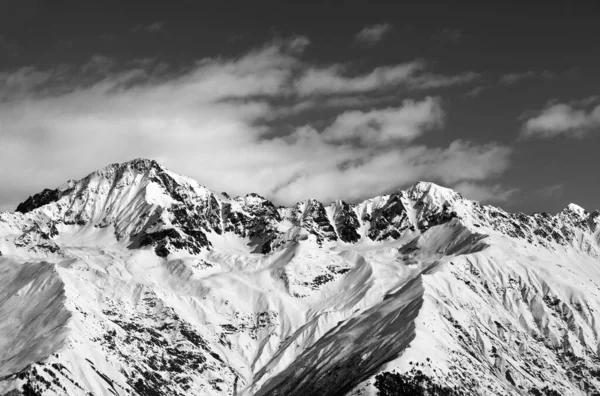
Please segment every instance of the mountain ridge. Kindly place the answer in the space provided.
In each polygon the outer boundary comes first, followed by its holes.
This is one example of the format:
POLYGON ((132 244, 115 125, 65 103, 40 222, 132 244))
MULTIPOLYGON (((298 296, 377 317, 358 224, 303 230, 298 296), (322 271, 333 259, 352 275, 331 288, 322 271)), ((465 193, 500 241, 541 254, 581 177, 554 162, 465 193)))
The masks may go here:
MULTIPOLYGON (((17 205, 15 212, 26 213, 44 205, 55 201, 62 195, 69 192, 73 185, 79 181, 70 180, 59 187, 54 189, 46 188, 39 193, 32 195, 26 200, 17 205)), ((140 171, 146 171, 152 169, 158 169, 173 174, 166 167, 156 160, 144 158, 139 158, 121 163, 113 163, 97 171, 95 171, 82 178, 79 182, 97 174, 101 175, 108 172, 131 167, 140 171)), ((330 206, 337 203, 342 203, 355 206, 370 200, 382 197, 388 197, 401 191, 422 190, 432 187, 438 190, 443 190, 456 194, 462 198, 461 194, 448 188, 440 186, 431 182, 421 180, 414 183, 405 189, 397 189, 390 193, 368 198, 354 202, 347 202, 343 199, 337 199, 331 202, 326 206, 330 206)), ((226 192, 218 193, 211 190, 211 193, 230 199, 241 199, 249 196, 261 199, 267 201, 272 204, 269 200, 259 194, 252 192, 243 195, 232 197, 226 192)), ((575 203, 570 203, 560 211, 568 210, 579 213, 589 214, 590 212, 575 203)), ((309 201, 319 201, 312 198, 308 198, 298 202, 290 207, 309 201)), ((194 180, 186 176, 179 176, 190 180, 194 180)), ((536 212, 529 215, 545 213, 546 212, 536 212)), ((278 205, 277 208, 286 208, 286 206, 278 205)))
POLYGON ((211 191, 190 178, 174 174, 155 161, 141 159, 110 165, 81 179, 27 198, 14 213, 0 212, 0 311, 7 320, 0 328, 0 391, 18 393, 29 389, 42 394, 197 394, 224 395, 378 394, 376 377, 396 370, 412 380, 424 374, 435 384, 468 394, 526 394, 549 389, 575 395, 593 394, 600 390, 600 258, 599 235, 600 211, 588 212, 573 203, 555 215, 511 213, 472 201, 449 189, 425 182, 351 205, 339 199, 327 205, 309 199, 288 207, 277 207, 256 193, 234 198, 211 191))

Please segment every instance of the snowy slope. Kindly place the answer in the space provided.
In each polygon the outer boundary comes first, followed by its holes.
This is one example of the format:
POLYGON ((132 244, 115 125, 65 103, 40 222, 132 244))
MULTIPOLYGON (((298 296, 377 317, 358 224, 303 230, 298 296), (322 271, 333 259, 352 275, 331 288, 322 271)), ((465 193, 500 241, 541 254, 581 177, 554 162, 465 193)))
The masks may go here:
POLYGON ((600 281, 599 212, 588 213, 573 203, 558 214, 514 214, 464 199, 459 193, 424 181, 407 189, 352 205, 340 200, 327 205, 312 199, 287 208, 276 206, 256 194, 233 198, 212 191, 147 159, 112 165, 53 190, 46 190, 20 204, 16 212, 0 214, 0 394, 87 395, 375 395, 381 373, 404 373, 407 379, 423 374, 438 386, 455 388, 466 394, 521 395, 555 391, 563 395, 590 395, 600 392, 600 281))

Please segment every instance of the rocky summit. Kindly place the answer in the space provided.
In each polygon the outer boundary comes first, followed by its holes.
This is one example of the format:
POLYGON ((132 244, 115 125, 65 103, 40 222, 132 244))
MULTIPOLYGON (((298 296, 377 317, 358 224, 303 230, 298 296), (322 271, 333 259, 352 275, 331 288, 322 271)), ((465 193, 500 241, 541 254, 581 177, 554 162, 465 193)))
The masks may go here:
POLYGON ((326 204, 310 199, 289 207, 278 207, 257 194, 235 197, 211 191, 190 178, 172 173, 155 161, 142 159, 108 166, 83 178, 32 196, 19 205, 14 213, 0 212, 0 395, 353 395, 600 395, 600 212, 588 212, 573 203, 557 214, 513 214, 463 198, 458 192, 426 182, 357 203, 338 201, 326 204))

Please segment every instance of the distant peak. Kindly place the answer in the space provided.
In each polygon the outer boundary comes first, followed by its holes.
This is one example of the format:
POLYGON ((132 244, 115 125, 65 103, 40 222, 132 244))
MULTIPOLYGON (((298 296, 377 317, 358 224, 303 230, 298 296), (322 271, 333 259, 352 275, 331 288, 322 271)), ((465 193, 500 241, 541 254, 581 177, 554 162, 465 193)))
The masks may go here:
POLYGON ((567 212, 575 214, 579 216, 579 217, 583 217, 588 213, 585 209, 578 205, 573 203, 570 203, 563 211, 563 212, 567 212))
POLYGON ((118 169, 123 169, 127 168, 136 171, 140 172, 144 172, 148 171, 152 169, 161 170, 166 170, 164 166, 157 161, 152 159, 142 158, 138 158, 126 162, 109 165, 118 169))
POLYGON ((443 187, 431 182, 419 181, 413 185, 406 190, 408 196, 414 199, 420 199, 426 195, 436 199, 449 200, 459 198, 461 198, 460 194, 449 188, 443 187))
POLYGON ((157 161, 153 159, 141 158, 137 158, 124 163, 122 164, 128 166, 131 168, 142 170, 155 169, 159 168, 160 169, 165 169, 163 165, 157 161))
POLYGON ((128 170, 134 173, 145 173, 153 169, 160 171, 166 171, 165 167, 155 160, 143 158, 140 158, 120 163, 113 163, 94 172, 87 176, 87 178, 98 176, 109 176, 122 173, 128 170))
POLYGON ((265 198, 259 194, 255 193, 250 193, 246 194, 245 198, 254 198, 265 201, 267 199, 265 198))
POLYGON ((441 187, 431 182, 423 181, 418 181, 412 185, 409 189, 424 191, 426 191, 432 188, 433 187, 441 187))
POLYGON ((246 205, 255 205, 259 204, 270 203, 266 198, 256 193, 249 193, 244 196, 239 196, 234 199, 238 201, 239 202, 241 202, 246 205))

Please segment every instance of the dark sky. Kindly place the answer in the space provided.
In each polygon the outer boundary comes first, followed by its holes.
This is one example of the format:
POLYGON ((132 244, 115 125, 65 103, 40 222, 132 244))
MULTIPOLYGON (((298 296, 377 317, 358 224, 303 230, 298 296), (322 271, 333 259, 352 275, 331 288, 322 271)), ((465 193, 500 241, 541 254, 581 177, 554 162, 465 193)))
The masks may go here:
POLYGON ((0 152, 1 178, 0 209, 9 209, 32 193, 84 175, 108 163, 145 155, 159 159, 173 171, 194 177, 210 188, 242 193, 255 190, 283 204, 313 196, 326 200, 336 198, 355 200, 399 188, 419 179, 428 179, 456 189, 471 197, 515 211, 558 211, 572 201, 590 210, 599 208, 600 186, 596 172, 600 165, 600 13, 599 1, 463 2, 398 2, 392 6, 373 2, 261 2, 0 0, 0 92, 0 152), (417 71, 409 77, 383 77, 380 69, 418 63, 417 71), (296 81, 311 71, 323 78, 309 90, 296 81))

